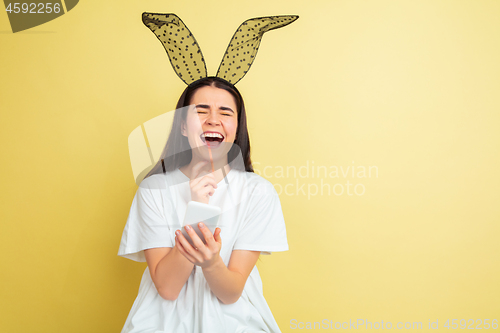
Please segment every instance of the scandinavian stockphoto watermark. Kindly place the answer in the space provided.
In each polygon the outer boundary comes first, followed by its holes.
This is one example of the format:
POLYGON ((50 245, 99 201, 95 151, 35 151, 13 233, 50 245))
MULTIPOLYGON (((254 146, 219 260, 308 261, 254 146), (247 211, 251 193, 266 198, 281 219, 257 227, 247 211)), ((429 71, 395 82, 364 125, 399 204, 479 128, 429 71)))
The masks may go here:
POLYGON ((369 178, 378 178, 379 174, 378 166, 372 165, 356 165, 355 161, 352 161, 351 165, 317 165, 314 160, 306 160, 302 165, 298 166, 293 165, 283 166, 272 166, 268 165, 264 166, 259 162, 253 162, 254 169, 255 173, 267 179, 272 183, 279 195, 294 196, 307 196, 308 200, 317 195, 326 196, 363 196, 366 192, 366 185, 362 182, 369 178))
MULTIPOLYGON (((393 324, 392 322, 383 320, 375 321, 371 321, 364 319, 349 319, 349 321, 337 321, 328 319, 324 319, 320 321, 303 321, 295 319, 290 319, 290 329, 305 329, 309 330, 314 329, 422 329, 423 325, 422 322, 402 322, 400 321, 393 324)), ((429 328, 433 328, 430 323, 429 324, 429 328)))
MULTIPOLYGON (((362 164, 354 162, 335 165, 325 165, 309 160, 297 160, 296 165, 271 165, 255 161, 251 162, 255 173, 269 180, 279 195, 292 196, 306 196, 308 200, 317 196, 334 196, 359 197, 368 193, 367 185, 379 177, 379 169, 377 165, 362 164)), ((175 110, 160 115, 147 121, 134 129, 128 137, 128 144, 131 164, 134 180, 138 186, 144 178, 159 160, 172 127, 175 110)), ((170 155, 182 154, 182 151, 173 150, 170 155)), ((179 109, 180 113, 189 110, 190 106, 179 109)), ((237 160, 243 162, 235 164, 244 164, 242 158, 239 154, 237 160)))
POLYGON ((340 321, 325 319, 317 321, 290 319, 290 329, 308 330, 325 329, 349 330, 352 329, 397 329, 404 330, 437 329, 441 328, 452 329, 498 329, 498 319, 447 319, 443 320, 437 319, 433 320, 429 319, 425 325, 420 321, 388 321, 380 320, 376 321, 364 319, 352 319, 340 321))

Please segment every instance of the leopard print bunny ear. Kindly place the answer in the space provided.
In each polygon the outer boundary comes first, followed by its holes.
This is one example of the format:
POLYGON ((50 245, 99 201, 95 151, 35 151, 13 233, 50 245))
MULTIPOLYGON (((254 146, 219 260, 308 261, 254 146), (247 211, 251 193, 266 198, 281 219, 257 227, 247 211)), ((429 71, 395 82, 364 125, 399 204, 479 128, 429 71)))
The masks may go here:
POLYGON ((245 76, 254 61, 264 33, 271 30, 283 27, 293 22, 298 19, 298 15, 285 15, 281 16, 274 16, 254 18, 247 20, 240 25, 233 36, 223 57, 216 76, 224 79, 234 85, 245 76))
POLYGON ((201 78, 207 77, 207 71, 205 62, 200 48, 193 35, 187 27, 177 15, 173 14, 147 13, 142 13, 142 22, 155 34, 162 44, 168 55, 171 63, 174 70, 182 81, 189 85, 191 83, 201 78))

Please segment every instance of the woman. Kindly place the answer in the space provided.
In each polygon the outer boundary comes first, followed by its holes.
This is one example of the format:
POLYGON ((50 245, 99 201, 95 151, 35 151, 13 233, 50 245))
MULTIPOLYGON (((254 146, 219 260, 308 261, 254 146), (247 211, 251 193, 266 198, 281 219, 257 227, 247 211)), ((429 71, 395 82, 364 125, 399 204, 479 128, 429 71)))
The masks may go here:
POLYGON ((278 195, 271 183, 254 173, 251 165, 249 140, 243 99, 234 85, 218 77, 206 77, 194 82, 187 87, 179 100, 171 132, 160 161, 141 184, 134 199, 118 255, 138 261, 146 261, 148 266, 143 275, 138 296, 121 332, 280 332, 263 295, 261 280, 255 264, 260 254, 287 250, 286 232, 278 195), (185 230, 193 240, 194 248, 179 231, 189 200, 220 206, 222 212, 217 230, 212 234, 202 222, 198 226, 205 237, 206 245, 191 228, 185 230), (209 156, 213 157, 213 173, 209 156))

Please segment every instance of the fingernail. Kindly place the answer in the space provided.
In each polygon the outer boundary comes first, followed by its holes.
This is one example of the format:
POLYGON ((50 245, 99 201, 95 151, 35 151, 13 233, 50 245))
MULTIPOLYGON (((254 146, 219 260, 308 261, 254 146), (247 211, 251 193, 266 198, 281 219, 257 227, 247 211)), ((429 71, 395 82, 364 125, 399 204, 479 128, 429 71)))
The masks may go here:
POLYGON ((200 222, 198 226, 199 226, 200 230, 202 228, 204 228, 204 224, 200 222))
POLYGON ((180 235, 180 231, 178 230, 174 233, 178 236, 180 235))
POLYGON ((185 229, 189 231, 191 228, 188 224, 186 227, 185 225, 185 229))

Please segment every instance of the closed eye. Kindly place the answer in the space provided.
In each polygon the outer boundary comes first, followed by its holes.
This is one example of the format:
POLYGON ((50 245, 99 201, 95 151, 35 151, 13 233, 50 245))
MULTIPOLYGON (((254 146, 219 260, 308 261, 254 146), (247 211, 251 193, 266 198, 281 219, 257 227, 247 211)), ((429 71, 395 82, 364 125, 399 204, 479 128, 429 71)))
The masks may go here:
POLYGON ((224 111, 223 115, 225 113, 227 113, 228 115, 233 114, 234 114, 234 112, 231 108, 223 106, 219 108, 221 109, 220 110, 224 111))
POLYGON ((197 106, 196 104, 196 109, 198 114, 204 114, 208 113, 209 108, 210 109, 209 105, 203 104, 198 104, 197 106))
MULTIPOLYGON (((200 104, 196 105, 197 114, 208 114, 210 109, 210 106, 205 104, 200 104)), ((225 106, 218 107, 221 112, 219 113, 224 116, 232 116, 236 113, 230 108, 225 106)))

